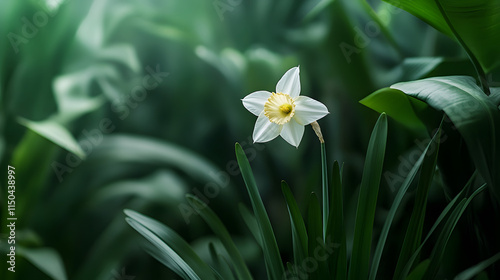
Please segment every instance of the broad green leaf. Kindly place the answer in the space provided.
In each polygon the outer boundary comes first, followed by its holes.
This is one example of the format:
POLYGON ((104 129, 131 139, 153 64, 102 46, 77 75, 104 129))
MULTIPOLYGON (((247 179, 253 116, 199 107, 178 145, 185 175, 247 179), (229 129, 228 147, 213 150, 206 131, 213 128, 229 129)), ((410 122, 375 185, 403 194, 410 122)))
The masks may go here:
POLYGON ((284 273, 284 269, 277 243, 270 221, 261 198, 248 160, 240 144, 236 143, 235 148, 237 160, 251 201, 253 210, 257 221, 262 238, 263 250, 265 260, 267 264, 269 279, 276 280, 281 279, 284 273))
POLYGON ((458 274, 454 279, 455 280, 467 280, 471 279, 483 271, 488 267, 494 263, 500 260, 500 253, 498 253, 493 256, 469 268, 458 274))
POLYGON ((149 242, 146 249, 151 255, 185 279, 215 279, 214 275, 210 267, 199 258, 188 243, 174 231, 170 228, 162 224, 155 220, 131 210, 125 209, 124 212, 127 216, 126 221, 137 231, 146 238, 149 242))
POLYGON ((442 32, 452 37, 459 36, 459 40, 465 49, 469 49, 472 54, 476 57, 485 72, 488 72, 500 65, 500 52, 498 52, 498 46, 500 43, 500 2, 495 0, 470 1, 450 0, 406 0, 402 1, 394 0, 383 0, 403 9, 428 23, 442 32))
POLYGON ((444 58, 440 57, 409 57, 411 58, 406 58, 403 62, 401 66, 403 71, 401 81, 409 81, 423 78, 437 67, 444 62, 444 58))
POLYGON ((115 161, 139 163, 144 164, 154 164, 174 166, 191 176, 198 179, 203 182, 208 181, 214 182, 220 186, 227 186, 228 182, 219 176, 220 170, 214 165, 197 154, 180 146, 170 143, 150 138, 141 137, 132 135, 124 135, 114 134, 103 139, 87 159, 96 165, 106 165, 115 161))
MULTIPOLYGON (((411 230, 415 231, 422 230, 420 226, 423 226, 423 214, 425 214, 425 205, 428 189, 431 184, 437 161, 438 148, 439 146, 440 130, 429 143, 419 158, 415 163, 400 187, 387 216, 385 220, 373 258, 370 274, 370 280, 376 279, 377 273, 389 231, 399 206, 403 200, 404 196, 414 180, 419 169, 422 165, 422 170, 420 174, 419 184, 417 192, 417 199, 420 204, 416 203, 410 224, 408 228, 408 232, 411 230), (413 218, 414 214, 418 217, 413 218), (411 221, 414 219, 419 219, 415 221, 411 221), (424 201, 419 200, 424 199, 424 201)), ((411 247, 405 260, 401 260, 404 265, 406 261, 411 255, 416 248, 411 247)), ((420 234, 414 237, 416 240, 418 247, 420 240, 420 234)), ((408 237, 408 233, 407 234, 407 238, 412 240, 413 236, 408 237)))
POLYGON ((49 248, 33 248, 17 247, 19 254, 25 258, 35 266, 43 272, 50 277, 55 280, 63 280, 67 279, 64 264, 58 252, 53 249, 49 248))
POLYGON ((188 194, 186 198, 195 211, 200 215, 211 228, 215 234, 219 237, 226 250, 234 263, 235 271, 239 279, 247 279, 251 280, 252 277, 240 253, 232 240, 231 236, 222 222, 212 210, 203 202, 195 196, 188 194))
POLYGON ((367 279, 369 275, 370 263, 370 256, 372 237, 373 226, 379 187, 382 173, 382 167, 384 162, 387 134, 387 117, 383 112, 380 116, 373 130, 369 143, 363 173, 357 207, 352 253, 349 271, 349 279, 353 280, 358 279, 367 279))
POLYGON ((463 76, 452 76, 450 77, 438 77, 409 82, 399 83, 392 85, 391 88, 400 90, 410 96, 414 97, 423 101, 433 108, 439 111, 443 111, 447 114, 466 142, 470 155, 473 160, 476 167, 491 189, 497 195, 497 199, 500 199, 500 158, 500 111, 490 98, 486 96, 476 84, 474 78, 463 76))
POLYGON ((384 112, 390 117, 412 129, 424 131, 425 130, 425 126, 419 118, 416 112, 422 111, 424 109, 428 106, 423 102, 417 99, 407 95, 398 90, 387 88, 383 88, 371 94, 360 101, 360 103, 380 113, 384 112))
POLYGON ((326 234, 326 243, 330 239, 333 244, 337 244, 340 246, 335 249, 332 255, 330 256, 329 261, 330 272, 335 275, 335 279, 346 279, 347 275, 347 249, 344 219, 343 199, 342 182, 340 166, 336 160, 333 166, 333 168, 330 186, 330 210, 326 234))
POLYGON ((295 199, 288 185, 285 181, 282 181, 281 186, 282 191, 286 201, 289 215, 292 233, 292 242, 293 248, 294 262, 296 266, 300 266, 308 255, 308 236, 302 215, 295 199))

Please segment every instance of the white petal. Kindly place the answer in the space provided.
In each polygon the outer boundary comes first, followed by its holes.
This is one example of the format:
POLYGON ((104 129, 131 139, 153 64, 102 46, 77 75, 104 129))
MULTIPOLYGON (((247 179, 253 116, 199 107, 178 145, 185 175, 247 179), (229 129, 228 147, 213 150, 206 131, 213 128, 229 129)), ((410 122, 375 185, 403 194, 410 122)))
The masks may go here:
POLYGON ((299 67, 294 67, 290 69, 289 69, 278 82, 276 87, 276 91, 277 93, 281 92, 289 95, 293 98, 299 96, 301 88, 300 84, 299 67))
POLYGON ((304 126, 292 120, 291 121, 283 125, 283 129, 282 129, 280 134, 282 137, 284 139, 290 144, 296 147, 298 147, 300 143, 304 133, 304 126))
POLYGON ((329 113, 327 108, 324 104, 309 97, 304 96, 300 96, 293 100, 296 106, 295 109, 295 114, 292 118, 301 125, 306 125, 311 123, 323 117, 329 113))
POLYGON ((267 142, 274 139, 275 138, 280 134, 282 127, 280 125, 270 122, 268 118, 265 116, 263 112, 259 115, 259 116, 256 122, 253 133, 253 138, 254 142, 263 143, 263 142, 267 142))
POLYGON ((245 108, 258 117, 262 111, 263 113, 264 107, 264 105, 267 100, 271 95, 271 93, 267 91, 257 91, 248 95, 242 99, 243 104, 245 108))

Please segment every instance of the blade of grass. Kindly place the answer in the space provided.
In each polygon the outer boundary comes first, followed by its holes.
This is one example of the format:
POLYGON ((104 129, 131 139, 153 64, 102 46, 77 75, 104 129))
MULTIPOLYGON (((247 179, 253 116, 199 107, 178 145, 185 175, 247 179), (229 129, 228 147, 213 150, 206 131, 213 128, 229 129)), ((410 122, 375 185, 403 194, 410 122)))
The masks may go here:
POLYGON ((301 214, 295 199, 288 185, 285 181, 282 181, 281 186, 283 194, 287 203, 291 226, 292 232, 292 238, 294 261, 295 264, 298 268, 308 256, 308 237, 306 229, 303 218, 301 214))
POLYGON ((245 223, 257 242, 263 250, 262 243, 262 237, 261 237, 257 221, 255 217, 245 205, 241 203, 238 204, 240 214, 242 217, 245 223))
POLYGON ((415 250, 417 249, 421 242, 423 228, 425 216, 428 192, 432 182, 436 167, 439 148, 441 129, 439 130, 430 142, 423 154, 427 155, 426 156, 423 162, 416 194, 415 203, 406 233, 394 275, 395 280, 401 272, 404 266, 415 250), (430 151, 431 145, 436 146, 430 151))
POLYGON ((236 142, 235 147, 237 160, 245 183, 248 191, 252 206, 259 228, 262 238, 263 251, 265 260, 268 265, 267 267, 270 278, 276 280, 281 279, 284 273, 284 269, 276 240, 270 221, 259 193, 249 162, 240 144, 236 142))
POLYGON ((365 163, 358 202, 351 260, 349 270, 349 279, 353 280, 362 279, 367 279, 369 275, 370 263, 370 255, 372 236, 374 218, 377 199, 385 153, 387 134, 387 118, 385 113, 382 113, 379 118, 373 130, 369 143, 367 151, 367 157, 365 163))
MULTIPOLYGON (((439 129, 427 146, 406 177, 398 191, 384 223, 379 239, 373 258, 370 274, 370 280, 375 280, 389 231, 398 208, 402 201, 404 196, 414 180, 421 165, 422 167, 418 189, 421 193, 425 191, 425 198, 426 198, 428 189, 431 184, 437 160, 437 156, 439 147, 440 131, 439 129), (429 149, 433 146, 432 150, 429 149)), ((425 200, 424 203, 424 212, 425 214, 425 200)), ((417 200, 419 195, 417 194, 417 200)))
POLYGON ((323 226, 321 216, 321 210, 317 195, 315 193, 311 193, 309 201, 308 216, 308 243, 309 259, 313 260, 309 263, 317 264, 311 267, 307 266, 309 262, 308 263, 304 262, 303 265, 306 270, 309 274, 309 279, 329 279, 327 264, 327 259, 328 255, 325 251, 323 236, 323 226))
POLYGON ((224 246, 230 257, 234 265, 235 271, 238 279, 247 279, 251 280, 252 277, 240 253, 232 240, 231 236, 222 222, 214 212, 203 202, 198 198, 190 194, 187 194, 186 197, 189 203, 195 210, 205 221, 219 238, 224 246))
MULTIPOLYGON (((423 247, 437 228, 454 207, 457 205, 457 201, 462 200, 462 198, 471 186, 476 175, 477 175, 477 171, 476 171, 461 192, 454 197, 443 210, 429 231, 426 237, 414 253, 405 266, 402 273, 398 279, 405 279, 407 276, 415 260, 423 247)), ((474 194, 476 194, 476 192, 484 190, 485 185, 481 186, 483 187, 478 188, 474 194)))
POLYGON ((145 248, 151 255, 185 279, 208 279, 215 280, 213 273, 209 266, 201 260, 188 243, 178 235, 175 231, 155 220, 131 210, 125 209, 124 212, 127 216, 126 221, 137 231, 149 241, 145 248))
POLYGON ((418 264, 415 268, 408 276, 405 280, 420 280, 424 279, 423 277, 429 265, 430 260, 428 259, 427 259, 422 262, 418 264))
POLYGON ((342 182, 340 166, 336 160, 333 165, 332 176, 330 186, 330 210, 327 228, 326 243, 330 237, 333 244, 340 244, 339 248, 337 248, 329 259, 330 272, 335 275, 335 279, 346 279, 347 275, 347 254, 345 228, 343 210, 343 199, 342 182))
POLYGON ((454 210, 445 224, 442 231, 439 236, 437 241, 431 254, 430 263, 425 275, 424 274, 424 279, 434 279, 439 269, 442 260, 444 256, 445 250, 448 242, 460 218, 472 200, 474 198, 483 190, 484 190, 487 184, 485 184, 476 190, 470 197, 466 199, 464 198, 454 210))
POLYGON ((230 280, 235 280, 234 276, 231 270, 230 266, 223 256, 222 256, 218 254, 214 245, 211 241, 209 244, 209 252, 212 259, 213 260, 215 269, 220 273, 221 277, 221 279, 230 280))
POLYGON ((467 269, 457 275, 454 279, 455 280, 467 280, 471 279, 475 276, 483 271, 488 267, 494 263, 500 260, 500 252, 491 257, 467 269))

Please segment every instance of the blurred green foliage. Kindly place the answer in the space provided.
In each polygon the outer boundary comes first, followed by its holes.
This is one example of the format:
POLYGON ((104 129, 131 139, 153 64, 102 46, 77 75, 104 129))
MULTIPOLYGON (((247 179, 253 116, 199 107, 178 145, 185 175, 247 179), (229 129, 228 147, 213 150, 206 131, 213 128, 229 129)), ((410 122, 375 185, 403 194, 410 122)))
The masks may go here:
MULTIPOLYGON (((157 219, 174 229, 195 248, 197 253, 209 260, 208 244, 214 240, 212 233, 197 215, 183 212, 184 194, 202 192, 212 183, 225 186, 209 205, 226 224, 256 280, 266 275, 261 254, 236 210, 238 201, 248 202, 241 177, 235 167, 234 142, 240 142, 250 160, 284 258, 291 259, 292 253, 287 209, 278 184, 283 179, 290 183, 298 203, 302 208, 312 191, 321 192, 320 154, 314 133, 308 129, 298 150, 279 140, 264 144, 252 144, 251 134, 255 118, 242 107, 240 99, 252 91, 272 88, 287 69, 300 64, 302 92, 326 104, 332 114, 320 121, 328 147, 328 162, 345 162, 342 181, 345 186, 359 186, 370 131, 379 115, 357 102, 376 90, 400 82, 426 77, 456 74, 475 76, 474 67, 459 44, 410 14, 381 1, 280 0, 276 1, 128 0, 124 1, 42 0, 18 1, 0 1, 0 129, 1 205, 2 236, 0 248, 4 257, 7 251, 5 223, 7 216, 7 165, 16 167, 16 274, 8 272, 6 261, 0 265, 0 279, 118 279, 128 274, 143 279, 171 279, 177 276, 145 253, 139 245, 141 239, 125 222, 122 208, 133 209, 157 219)), ((445 259, 441 273, 454 275, 497 252, 477 252, 471 238, 483 243, 482 227, 475 223, 470 232, 465 222, 450 241, 448 254, 457 258, 445 259)), ((384 169, 396 174, 414 150, 414 144, 428 136, 421 125, 412 130, 391 120, 384 169)), ((464 185, 472 172, 470 166, 455 167, 467 154, 461 144, 462 153, 449 150, 448 168, 460 174, 446 180, 454 189, 441 192, 442 180, 435 180, 428 199, 428 215, 435 218, 464 185)), ((378 236, 395 194, 391 181, 383 176, 374 224, 374 236, 378 236)), ((405 235, 404 227, 410 220, 411 193, 396 216, 386 251, 400 247, 405 235)), ((358 188, 343 189, 347 236, 352 240, 358 188)), ((398 257, 384 254, 387 265, 378 275, 390 275, 398 257)), ((486 64, 487 78, 492 86, 499 75, 493 64, 486 64)), ((489 222, 481 209, 468 215, 468 221, 478 219, 483 226, 489 222)), ((489 45, 483 55, 493 52, 489 45)), ((489 227, 498 231, 498 225, 494 223, 489 227)), ((432 248, 424 248, 423 253, 429 254, 432 248)), ((425 223, 426 230, 435 219, 425 223)), ((499 248, 497 241, 490 249, 499 248)))

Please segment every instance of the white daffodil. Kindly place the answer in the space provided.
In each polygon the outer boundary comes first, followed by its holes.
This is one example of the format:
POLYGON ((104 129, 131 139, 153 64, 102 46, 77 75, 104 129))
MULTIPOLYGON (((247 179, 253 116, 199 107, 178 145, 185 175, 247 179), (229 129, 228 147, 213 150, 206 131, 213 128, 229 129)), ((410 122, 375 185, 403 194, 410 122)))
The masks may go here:
POLYGON ((299 67, 295 67, 288 70, 278 82, 276 86, 276 92, 260 91, 253 92, 242 99, 243 104, 245 108, 258 117, 253 133, 253 138, 254 142, 266 142, 274 139, 279 135, 290 144, 296 147, 299 145, 304 133, 304 126, 313 122, 323 117, 329 113, 327 107, 320 102, 305 96, 300 96, 300 86, 299 67))

